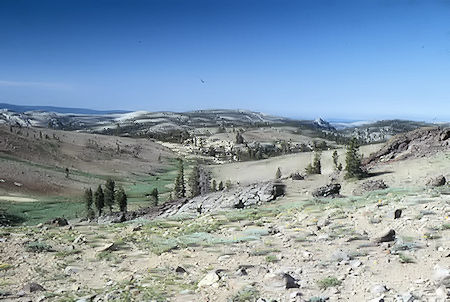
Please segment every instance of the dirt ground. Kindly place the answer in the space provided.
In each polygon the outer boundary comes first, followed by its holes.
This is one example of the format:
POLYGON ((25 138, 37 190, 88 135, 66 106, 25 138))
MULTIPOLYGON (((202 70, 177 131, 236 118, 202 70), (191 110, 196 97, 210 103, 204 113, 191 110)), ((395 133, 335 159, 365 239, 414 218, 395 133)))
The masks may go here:
MULTIPOLYGON (((193 301, 259 301, 373 301, 448 301, 447 281, 450 277, 450 190, 449 186, 432 189, 424 186, 427 177, 442 174, 449 176, 450 166, 449 153, 442 153, 430 158, 411 159, 377 166, 372 170, 379 174, 374 179, 384 179, 390 188, 361 196, 352 196, 351 191, 363 181, 342 181, 343 198, 318 200, 311 197, 311 191, 330 180, 332 166, 329 152, 323 152, 323 175, 312 176, 300 181, 284 179, 287 191, 285 196, 259 207, 192 217, 177 217, 161 220, 102 225, 73 222, 69 227, 54 227, 50 226, 5 228, 0 230, 0 271, 4 301, 193 301), (23 286, 30 282, 38 282, 46 291, 27 293, 23 286), (376 240, 395 229, 395 240, 381 243, 376 240), (401 217, 395 220, 394 211, 402 209, 401 217), (291 278, 288 287, 286 274, 291 278)), ((236 163, 215 167, 215 175, 243 183, 274 178, 276 167, 280 166, 284 175, 302 168, 312 155, 303 153, 263 161, 236 163)))

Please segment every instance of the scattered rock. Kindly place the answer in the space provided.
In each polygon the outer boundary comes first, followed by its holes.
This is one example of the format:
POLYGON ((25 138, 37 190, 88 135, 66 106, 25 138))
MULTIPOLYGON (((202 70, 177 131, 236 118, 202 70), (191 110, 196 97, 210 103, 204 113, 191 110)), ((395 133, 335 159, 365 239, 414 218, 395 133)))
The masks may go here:
POLYGON ((22 187, 23 185, 23 184, 16 182, 14 182, 14 185, 18 187, 22 187))
POLYGON ((22 290, 26 293, 31 293, 39 291, 45 291, 45 288, 39 284, 34 282, 30 282, 30 283, 25 284, 22 290))
POLYGON ((312 194, 315 197, 338 197, 340 192, 341 186, 340 184, 330 184, 319 188, 315 190, 312 194))
POLYGON ((434 187, 438 187, 442 186, 446 184, 446 178, 442 175, 439 176, 428 180, 427 185, 427 186, 434 187))
POLYGON ((395 231, 391 229, 385 234, 379 237, 376 241, 377 243, 390 242, 394 241, 395 239, 396 233, 395 231))

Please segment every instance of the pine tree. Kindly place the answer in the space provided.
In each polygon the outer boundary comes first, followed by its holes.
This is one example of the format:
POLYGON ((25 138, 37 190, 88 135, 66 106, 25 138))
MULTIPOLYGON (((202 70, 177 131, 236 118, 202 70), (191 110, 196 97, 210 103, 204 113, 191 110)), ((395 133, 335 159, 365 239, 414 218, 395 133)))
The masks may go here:
POLYGON ((92 208, 93 200, 93 194, 91 189, 89 188, 90 189, 86 189, 84 194, 84 198, 86 209, 87 217, 91 219, 92 218, 96 215, 95 214, 92 208))
POLYGON ((127 210, 127 196, 123 188, 121 187, 119 187, 116 194, 116 198, 119 208, 121 212, 126 212, 127 210))
MULTIPOLYGON (((156 206, 158 203, 159 197, 159 193, 157 188, 155 188, 151 191, 150 195, 152 198, 152 202, 150 203, 154 206, 156 206)), ((168 198, 171 199, 171 197, 168 198)))
POLYGON ((115 202, 115 184, 114 180, 110 179, 109 179, 106 181, 104 194, 105 204, 110 210, 111 213, 115 202))
POLYGON ((278 167, 275 175, 275 179, 278 180, 281 178, 282 174, 280 168, 281 167, 278 167))
POLYGON ((211 189, 213 192, 217 190, 217 185, 216 180, 213 180, 212 182, 211 189))
POLYGON ((240 132, 237 132, 236 137, 236 144, 242 144, 244 143, 244 139, 240 132))
POLYGON ((332 157, 335 169, 339 171, 343 170, 342 169, 342 165, 343 164, 339 163, 339 156, 336 150, 335 150, 332 155, 332 157))
POLYGON ((200 173, 198 165, 196 163, 193 168, 188 181, 189 183, 190 188, 191 192, 191 197, 194 197, 200 195, 200 173))
POLYGON ((177 198, 184 198, 186 195, 186 191, 184 177, 184 168, 182 159, 179 159, 179 167, 178 174, 175 180, 174 191, 174 197, 177 198))
POLYGON ((362 157, 359 153, 359 146, 356 138, 352 138, 347 148, 346 159, 346 165, 345 169, 346 173, 345 178, 356 178, 360 179, 364 177, 365 177, 366 173, 363 170, 361 166, 361 161, 362 157))
POLYGON ((95 205, 97 209, 98 213, 98 216, 101 216, 104 205, 104 194, 101 185, 99 185, 95 193, 94 192, 95 205))

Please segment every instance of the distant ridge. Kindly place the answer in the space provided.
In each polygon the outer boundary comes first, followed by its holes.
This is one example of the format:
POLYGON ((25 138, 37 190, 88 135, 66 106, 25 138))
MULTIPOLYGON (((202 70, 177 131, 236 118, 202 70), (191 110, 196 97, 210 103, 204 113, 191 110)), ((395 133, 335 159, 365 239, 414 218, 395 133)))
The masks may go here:
POLYGON ((44 106, 22 105, 16 105, 5 103, 0 103, 0 109, 5 109, 16 112, 23 113, 29 111, 42 111, 59 113, 66 114, 71 114, 69 113, 78 114, 98 115, 109 114, 115 114, 128 113, 132 111, 120 110, 96 110, 80 108, 57 107, 51 106, 44 106))

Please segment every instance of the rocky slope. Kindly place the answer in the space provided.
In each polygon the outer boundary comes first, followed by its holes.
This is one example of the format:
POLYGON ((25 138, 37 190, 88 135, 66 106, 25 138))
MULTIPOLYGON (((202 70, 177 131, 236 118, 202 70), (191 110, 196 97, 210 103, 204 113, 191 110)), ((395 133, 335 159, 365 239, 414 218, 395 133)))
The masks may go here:
POLYGON ((445 128, 433 127, 431 128, 421 128, 413 131, 398 135, 387 142, 380 150, 369 156, 369 158, 364 161, 366 165, 372 165, 377 163, 403 159, 430 156, 441 151, 450 151, 450 128, 445 128))

